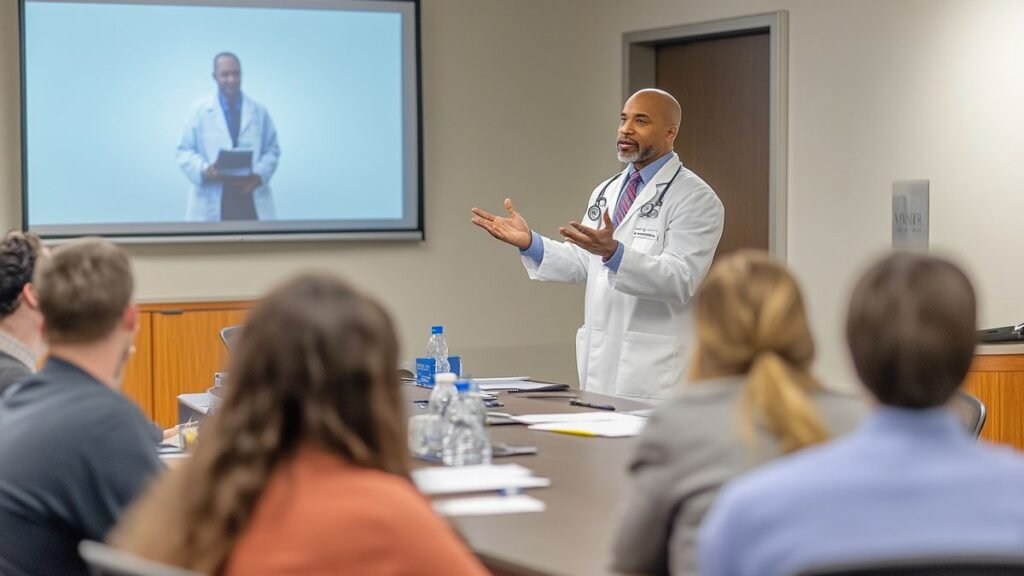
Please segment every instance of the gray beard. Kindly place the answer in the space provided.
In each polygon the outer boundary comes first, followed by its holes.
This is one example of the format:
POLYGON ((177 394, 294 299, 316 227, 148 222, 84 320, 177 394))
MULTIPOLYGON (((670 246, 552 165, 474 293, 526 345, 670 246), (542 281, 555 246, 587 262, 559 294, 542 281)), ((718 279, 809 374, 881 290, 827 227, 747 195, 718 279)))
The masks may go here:
POLYGON ((645 147, 639 147, 638 151, 631 154, 617 151, 617 158, 620 163, 634 163, 650 159, 654 154, 654 146, 647 146, 645 147))

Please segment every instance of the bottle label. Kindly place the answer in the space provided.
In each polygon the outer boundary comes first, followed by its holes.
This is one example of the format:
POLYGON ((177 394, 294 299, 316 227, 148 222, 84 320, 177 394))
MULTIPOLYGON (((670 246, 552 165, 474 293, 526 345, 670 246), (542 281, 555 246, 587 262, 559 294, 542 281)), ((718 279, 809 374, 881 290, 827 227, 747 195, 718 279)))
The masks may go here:
MULTIPOLYGON (((431 357, 421 357, 416 359, 416 384, 425 387, 432 388, 434 384, 435 363, 435 359, 431 357)), ((461 377, 461 364, 459 356, 453 356, 449 355, 448 359, 450 371, 461 377)))

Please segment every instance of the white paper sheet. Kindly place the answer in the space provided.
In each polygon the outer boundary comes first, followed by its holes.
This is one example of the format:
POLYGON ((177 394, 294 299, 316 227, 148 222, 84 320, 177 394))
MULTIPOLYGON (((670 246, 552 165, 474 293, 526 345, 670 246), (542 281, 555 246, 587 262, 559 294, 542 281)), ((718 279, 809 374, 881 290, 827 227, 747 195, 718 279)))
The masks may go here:
POLYGON ((596 411, 592 412, 555 413, 551 414, 535 414, 513 416, 510 418, 525 424, 560 423, 594 422, 601 421, 629 421, 642 420, 642 417, 611 411, 596 411))
POLYGON ((436 512, 442 515, 451 517, 468 516, 497 515, 518 513, 539 512, 544 511, 546 507, 544 502, 527 495, 514 495, 510 496, 491 496, 460 498, 434 501, 433 506, 436 512))
POLYGON ((626 419, 590 421, 541 423, 529 426, 530 430, 538 430, 583 436, 602 437, 628 437, 638 435, 646 424, 646 419, 633 416, 626 419))
POLYGON ((533 476, 532 470, 517 464, 453 467, 432 467, 412 471, 412 478, 418 489, 425 495, 436 495, 514 489, 538 488, 550 486, 550 479, 533 476))
POLYGON ((552 388, 553 384, 542 382, 534 382, 527 379, 474 379, 481 391, 517 390, 522 391, 529 391, 548 390, 552 388))

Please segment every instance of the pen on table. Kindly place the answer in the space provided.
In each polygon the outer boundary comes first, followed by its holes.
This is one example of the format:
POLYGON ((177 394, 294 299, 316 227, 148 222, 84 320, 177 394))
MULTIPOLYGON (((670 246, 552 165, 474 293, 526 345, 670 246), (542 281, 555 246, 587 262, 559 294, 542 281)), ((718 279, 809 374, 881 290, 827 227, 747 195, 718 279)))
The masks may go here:
POLYGON ((569 402, 570 405, 597 409, 604 410, 615 411, 616 409, 614 406, 607 404, 594 403, 583 401, 576 399, 571 399, 569 402))

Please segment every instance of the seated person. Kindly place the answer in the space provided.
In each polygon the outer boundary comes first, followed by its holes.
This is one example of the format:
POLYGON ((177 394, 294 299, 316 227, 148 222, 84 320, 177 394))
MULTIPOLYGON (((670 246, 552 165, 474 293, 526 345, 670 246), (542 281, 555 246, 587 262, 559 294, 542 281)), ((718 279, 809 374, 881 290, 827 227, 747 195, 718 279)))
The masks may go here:
POLYGON ((434 512, 410 481, 404 403, 397 374, 398 346, 392 322, 380 304, 329 275, 303 275, 276 289, 253 310, 234 344, 225 395, 216 412, 204 422, 194 456, 165 476, 126 516, 111 538, 112 544, 142 557, 210 574, 245 575, 296 574, 478 575, 487 573, 454 533, 434 512))
POLYGON ((870 268, 853 291, 845 332, 857 373, 879 404, 858 430, 842 439, 792 455, 741 478, 724 489, 701 530, 699 548, 700 572, 708 576, 787 576, 808 569, 836 563, 973 554, 1024 554, 1024 458, 1010 450, 976 443, 944 406, 960 386, 973 360, 976 330, 975 294, 967 277, 953 263, 926 255, 896 253, 870 268))
POLYGON ((44 256, 47 252, 36 235, 19 231, 10 231, 0 239, 0 392, 10 385, 34 372, 38 358, 45 347, 43 340, 43 320, 38 308, 38 301, 32 285, 32 278, 37 259, 44 256))
POLYGON ((88 239, 65 244, 36 265, 34 284, 49 343, 49 356, 41 371, 13 384, 0 395, 0 574, 37 575, 87 575, 87 569, 76 551, 81 539, 102 540, 126 506, 162 468, 157 456, 157 431, 133 403, 118 391, 137 327, 137 310, 132 302, 133 278, 127 255, 107 241, 88 239))
POLYGON ((655 411, 642 434, 631 467, 630 485, 614 549, 614 569, 629 573, 696 574, 696 537, 698 526, 722 484, 746 470, 785 453, 792 452, 853 429, 866 409, 860 398, 824 389, 809 372, 815 350, 799 288, 789 272, 765 253, 746 250, 723 258, 714 266, 697 292, 694 310, 696 343, 687 386, 655 411))

